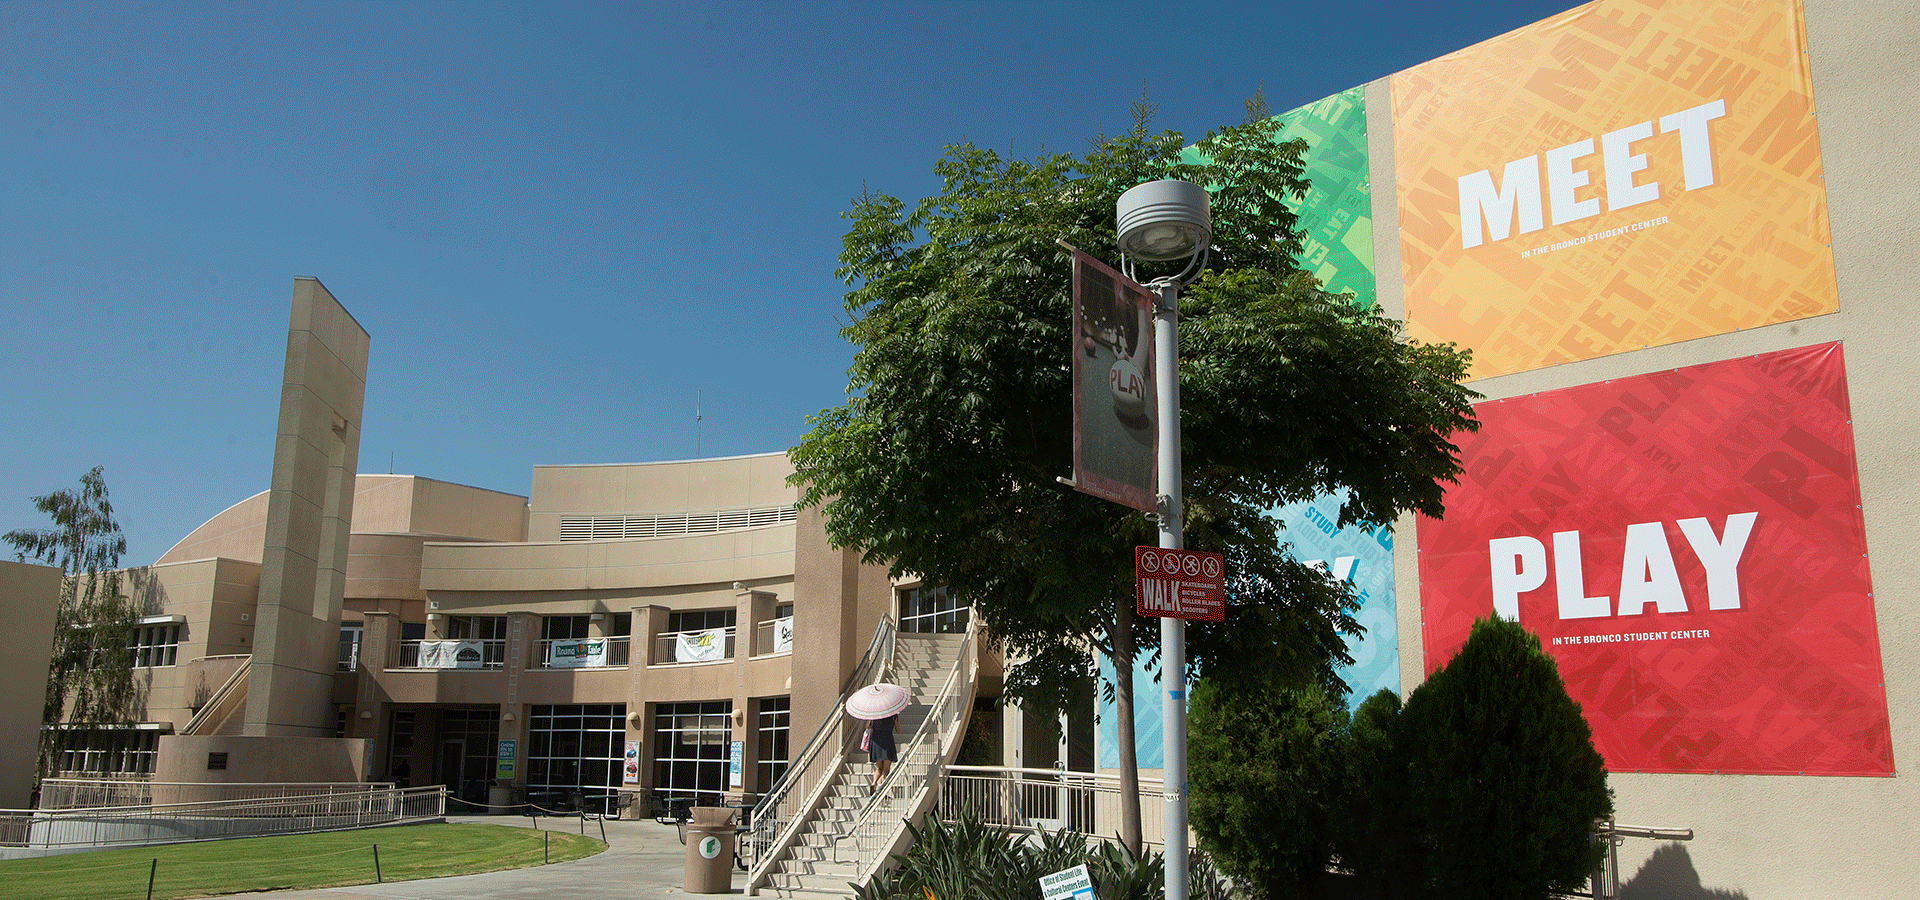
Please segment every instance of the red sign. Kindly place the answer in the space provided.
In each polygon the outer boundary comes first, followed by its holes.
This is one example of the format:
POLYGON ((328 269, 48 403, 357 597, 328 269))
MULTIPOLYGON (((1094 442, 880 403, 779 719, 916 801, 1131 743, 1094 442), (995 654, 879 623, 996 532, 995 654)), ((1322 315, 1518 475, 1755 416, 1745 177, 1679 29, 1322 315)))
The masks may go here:
POLYGON ((1136 612, 1141 616, 1220 622, 1224 621, 1224 557, 1217 553, 1136 546, 1136 612))
POLYGON ((1830 343, 1619 379, 1477 405, 1482 430, 1462 443, 1465 476, 1447 493, 1445 518, 1417 523, 1426 668, 1443 664, 1464 641, 1473 619, 1497 612, 1537 633, 1593 728, 1595 742, 1612 771, 1892 775, 1893 760, 1841 345, 1830 343))

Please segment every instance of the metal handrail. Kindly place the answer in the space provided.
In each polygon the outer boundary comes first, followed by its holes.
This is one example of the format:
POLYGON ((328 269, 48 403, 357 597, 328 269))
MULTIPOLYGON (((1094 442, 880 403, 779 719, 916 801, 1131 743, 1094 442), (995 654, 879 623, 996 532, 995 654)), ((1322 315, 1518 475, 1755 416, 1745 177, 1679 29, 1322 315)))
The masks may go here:
POLYGON ((389 785, 362 785, 359 791, 321 792, 199 802, 147 804, 51 810, 0 810, 0 845, 50 850, 135 846, 274 834, 293 834, 345 830, 445 817, 445 792, 441 785, 407 790, 389 785))
POLYGON ((1695 835, 1691 828, 1669 828, 1621 825, 1608 818, 1599 820, 1595 824, 1594 840, 1604 844, 1604 857, 1590 876, 1590 895, 1597 900, 1616 900, 1620 895, 1620 884, 1618 870, 1618 849, 1627 837, 1673 841, 1691 841, 1695 835))
POLYGON ((886 780, 875 788, 875 799, 864 808, 835 845, 835 859, 840 861, 841 847, 851 840, 858 877, 855 883, 866 883, 890 858, 897 845, 907 836, 907 825, 933 806, 937 798, 936 788, 948 763, 955 757, 964 734, 964 724, 971 711, 976 686, 978 619, 972 617, 961 641, 956 662, 924 720, 886 780))
POLYGON ((814 808, 842 765, 851 737, 843 738, 832 757, 824 760, 822 754, 831 742, 829 736, 838 732, 842 721, 840 711, 855 690, 887 676, 895 650, 896 625, 891 617, 883 617, 876 627, 867 650, 848 677, 835 704, 800 753, 791 762, 779 779, 770 787, 751 811, 746 839, 752 864, 747 881, 750 890, 762 883, 781 851, 792 844, 810 809, 814 808), (806 775, 819 763, 827 766, 808 790, 806 775), (787 802, 802 792, 807 798, 798 805, 787 802))
MULTIPOLYGON (((1010 830, 1043 831, 1050 827, 1065 828, 1099 840, 1118 840, 1122 780, 1117 772, 1092 772, 1050 768, 950 765, 945 768, 936 815, 952 821, 966 814, 981 822, 1010 830)), ((1163 823, 1158 817, 1146 817, 1142 822, 1142 845, 1153 847, 1164 846, 1163 823)), ((1142 806, 1161 800, 1163 782, 1156 778, 1139 777, 1138 790, 1142 806)))

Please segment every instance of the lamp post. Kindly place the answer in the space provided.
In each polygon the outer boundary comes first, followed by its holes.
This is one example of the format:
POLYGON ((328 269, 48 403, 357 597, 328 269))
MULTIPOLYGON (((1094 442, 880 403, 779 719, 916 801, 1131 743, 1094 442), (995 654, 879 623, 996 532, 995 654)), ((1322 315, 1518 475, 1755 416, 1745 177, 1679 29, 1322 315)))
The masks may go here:
MULTIPOLYGON (((1184 550, 1182 479, 1177 333, 1179 290, 1204 268, 1211 236, 1210 208, 1205 188, 1181 180, 1161 180, 1140 184, 1123 193, 1115 205, 1123 273, 1138 282, 1133 261, 1159 262, 1190 261, 1178 274, 1143 284, 1155 294, 1154 365, 1156 373, 1156 429, 1159 547, 1184 550)), ((1164 896, 1167 900, 1187 900, 1187 758, 1186 754, 1185 623, 1180 617, 1161 617, 1163 706, 1164 896)))

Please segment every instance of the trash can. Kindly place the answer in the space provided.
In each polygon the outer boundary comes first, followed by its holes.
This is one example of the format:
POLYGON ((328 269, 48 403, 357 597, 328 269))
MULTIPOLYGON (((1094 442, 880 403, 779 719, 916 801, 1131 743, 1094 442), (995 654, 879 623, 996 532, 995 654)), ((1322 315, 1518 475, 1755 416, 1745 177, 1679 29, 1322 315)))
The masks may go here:
POLYGON ((690 808, 691 818, 688 824, 685 857, 684 889, 689 893, 730 893, 735 841, 735 832, 732 822, 733 810, 722 807, 696 807, 690 808))
POLYGON ((514 812, 512 801, 512 788, 510 784, 501 784, 495 783, 489 789, 489 813, 493 815, 505 815, 514 812))

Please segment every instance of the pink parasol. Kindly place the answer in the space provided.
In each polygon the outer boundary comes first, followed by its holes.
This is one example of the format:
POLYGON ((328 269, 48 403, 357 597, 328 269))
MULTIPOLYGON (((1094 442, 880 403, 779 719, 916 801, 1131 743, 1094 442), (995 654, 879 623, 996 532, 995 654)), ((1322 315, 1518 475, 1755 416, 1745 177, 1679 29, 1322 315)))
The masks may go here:
POLYGON ((845 708, 848 714, 858 719, 869 720, 885 719, 902 711, 910 703, 906 689, 898 685, 881 682, 859 689, 846 701, 845 708))

